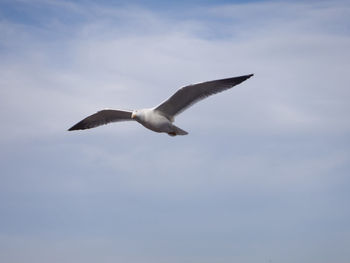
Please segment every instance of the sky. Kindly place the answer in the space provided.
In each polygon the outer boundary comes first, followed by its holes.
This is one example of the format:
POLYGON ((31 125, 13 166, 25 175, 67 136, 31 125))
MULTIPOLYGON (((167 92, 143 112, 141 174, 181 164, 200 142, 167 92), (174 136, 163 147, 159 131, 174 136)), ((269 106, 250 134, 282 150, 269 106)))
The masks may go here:
POLYGON ((350 261, 350 117, 350 73, 350 3, 342 0, 328 1, 136 1, 0 0, 0 180, 0 261, 8 263, 150 262, 154 263, 235 262, 273 262, 344 263, 350 261), (190 133, 186 136, 173 137, 152 132, 135 122, 116 123, 90 130, 71 132, 66 130, 83 118, 103 108, 134 109, 156 106, 181 87, 192 83, 242 75, 254 73, 253 77, 230 90, 204 100, 177 116, 176 125, 190 133))

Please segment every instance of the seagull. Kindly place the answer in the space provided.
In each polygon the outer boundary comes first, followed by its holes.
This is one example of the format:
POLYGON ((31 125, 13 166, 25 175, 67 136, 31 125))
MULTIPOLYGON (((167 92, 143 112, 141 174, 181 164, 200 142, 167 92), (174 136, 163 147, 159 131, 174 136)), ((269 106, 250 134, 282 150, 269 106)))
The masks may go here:
POLYGON ((187 135, 188 133, 173 124, 175 116, 179 114, 197 102, 207 97, 231 88, 253 76, 253 74, 210 81, 190 85, 183 87, 178 90, 170 97, 159 105, 153 108, 142 109, 130 111, 124 110, 119 110, 105 109, 98 112, 87 117, 71 127, 68 131, 89 129, 113 122, 135 120, 145 127, 155 132, 162 133, 166 133, 171 136, 182 135, 187 135))

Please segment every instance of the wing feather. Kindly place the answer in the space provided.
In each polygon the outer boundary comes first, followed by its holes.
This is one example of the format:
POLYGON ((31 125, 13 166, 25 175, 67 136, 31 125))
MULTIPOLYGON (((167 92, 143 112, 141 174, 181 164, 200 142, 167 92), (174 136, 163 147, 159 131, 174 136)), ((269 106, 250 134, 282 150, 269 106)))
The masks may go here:
POLYGON ((70 128, 68 131, 89 129, 113 122, 132 120, 131 116, 132 112, 131 111, 117 110, 102 110, 98 112, 87 117, 70 128))
POLYGON ((215 80, 192 85, 185 86, 180 89, 174 94, 164 102, 154 109, 158 111, 169 118, 172 118, 197 102, 207 97, 231 88, 234 86, 239 84, 254 75, 252 74, 246 75, 237 77, 215 80))

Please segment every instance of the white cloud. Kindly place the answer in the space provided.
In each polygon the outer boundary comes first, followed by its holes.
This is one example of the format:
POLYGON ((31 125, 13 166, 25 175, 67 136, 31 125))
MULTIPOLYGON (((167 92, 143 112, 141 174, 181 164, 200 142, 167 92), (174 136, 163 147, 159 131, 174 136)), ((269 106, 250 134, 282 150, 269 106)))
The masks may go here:
MULTIPOLYGON (((87 19, 85 24, 73 25, 74 35, 70 38, 61 37, 55 45, 47 38, 48 32, 42 33, 35 27, 20 26, 8 24, 2 25, 10 33, 5 41, 9 47, 15 42, 18 35, 24 36, 18 46, 20 52, 12 52, 2 64, 3 102, 18 122, 29 119, 42 130, 50 124, 52 113, 59 124, 63 126, 68 113, 79 110, 78 119, 83 112, 95 111, 101 107, 147 107, 159 103, 182 85, 217 78, 254 72, 257 76, 249 82, 224 96, 215 98, 215 105, 227 105, 227 101, 234 100, 237 93, 243 103, 236 105, 238 109, 249 101, 251 114, 247 116, 248 112, 241 119, 249 119, 254 126, 262 118, 253 116, 262 113, 264 121, 261 126, 279 128, 288 126, 307 127, 308 122, 312 127, 318 121, 322 128, 334 120, 334 115, 348 108, 343 98, 348 97, 346 69, 349 63, 347 48, 349 44, 349 36, 336 34, 323 27, 324 18, 331 20, 338 16, 333 27, 339 27, 340 17, 349 9, 330 7, 324 3, 320 5, 281 3, 237 5, 205 9, 201 8, 201 13, 211 14, 210 20, 195 17, 178 23, 150 11, 127 9, 98 8, 91 10, 89 5, 81 10, 87 19), (194 19, 199 27, 206 28, 214 35, 227 31, 227 36, 221 39, 204 38, 192 27, 194 19), (266 17, 266 13, 277 13, 278 9, 279 16, 266 17), (45 115, 39 121, 36 117, 40 112, 45 115), (224 16, 225 22, 215 21, 224 16), (247 92, 238 90, 245 88, 247 92)), ((336 124, 348 130, 349 122, 338 114, 336 124)), ((77 8, 72 8, 69 12, 77 12, 77 8)), ((17 122, 9 129, 16 129, 17 122)), ((227 116, 236 116, 234 111, 227 116)))

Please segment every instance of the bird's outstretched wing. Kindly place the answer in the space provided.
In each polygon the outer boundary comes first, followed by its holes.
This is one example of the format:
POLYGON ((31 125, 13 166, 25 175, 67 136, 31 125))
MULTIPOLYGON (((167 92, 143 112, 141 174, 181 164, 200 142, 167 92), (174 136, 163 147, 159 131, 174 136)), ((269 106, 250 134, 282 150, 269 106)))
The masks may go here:
POLYGON ((180 113, 195 103, 211 95, 221 92, 230 88, 240 83, 254 75, 252 74, 246 75, 237 77, 215 80, 192 85, 185 86, 180 89, 174 94, 164 102, 155 108, 159 112, 169 118, 171 118, 180 113))
POLYGON ((122 121, 132 120, 131 115, 132 115, 132 111, 116 110, 102 110, 100 111, 87 117, 73 126, 67 131, 77 130, 81 130, 93 128, 102 125, 107 124, 111 122, 115 122, 122 121))

